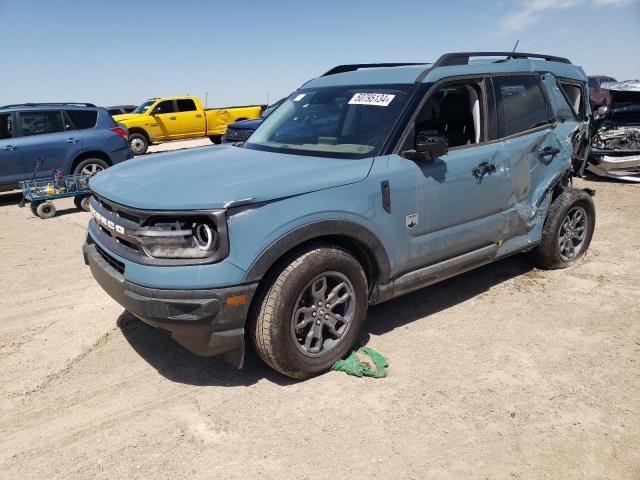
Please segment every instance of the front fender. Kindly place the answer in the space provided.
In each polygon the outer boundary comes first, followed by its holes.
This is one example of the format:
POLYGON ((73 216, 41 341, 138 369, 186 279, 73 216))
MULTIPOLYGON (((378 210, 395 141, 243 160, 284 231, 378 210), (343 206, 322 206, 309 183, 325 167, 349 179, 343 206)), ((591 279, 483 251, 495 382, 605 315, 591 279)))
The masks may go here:
POLYGON ((375 265, 378 275, 377 280, 384 282, 389 278, 390 265, 386 250, 378 238, 368 229, 352 221, 334 219, 314 221, 293 229, 275 241, 261 253, 248 269, 244 279, 245 283, 259 281, 279 258, 298 246, 313 239, 330 236, 337 236, 349 239, 362 247, 375 265))

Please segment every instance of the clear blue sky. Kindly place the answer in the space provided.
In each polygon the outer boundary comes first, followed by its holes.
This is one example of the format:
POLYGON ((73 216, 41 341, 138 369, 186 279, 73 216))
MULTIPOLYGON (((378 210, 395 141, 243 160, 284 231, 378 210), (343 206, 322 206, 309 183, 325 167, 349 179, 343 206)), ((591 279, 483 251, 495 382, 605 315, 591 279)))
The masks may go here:
POLYGON ((163 1, 60 1, 0 0, 0 104, 31 101, 90 101, 101 105, 140 102, 149 97, 188 94, 203 97, 209 91, 209 106, 265 102, 268 90, 272 101, 295 90, 300 84, 337 64, 400 61, 433 61, 443 52, 473 50, 510 50, 519 38, 518 50, 566 56, 590 73, 611 74, 619 79, 640 78, 640 0, 545 0, 503 1, 362 1, 334 0, 298 1, 163 1))

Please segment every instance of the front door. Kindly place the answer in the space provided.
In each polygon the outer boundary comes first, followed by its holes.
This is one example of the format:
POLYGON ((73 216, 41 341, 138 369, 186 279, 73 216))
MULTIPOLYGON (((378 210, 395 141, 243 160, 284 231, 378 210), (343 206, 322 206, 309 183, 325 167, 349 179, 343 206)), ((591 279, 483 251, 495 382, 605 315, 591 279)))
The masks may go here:
POLYGON ((24 166, 21 160, 19 139, 14 136, 14 118, 12 113, 2 113, 0 116, 0 185, 4 185, 17 184, 20 180, 24 180, 26 177, 24 166))
POLYGON ((161 102, 153 109, 151 126, 154 127, 155 132, 160 132, 154 139, 161 140, 168 140, 180 137, 175 104, 174 100, 166 100, 161 102))
POLYGON ((465 81, 445 84, 429 93, 413 122, 407 140, 410 144, 422 133, 445 136, 449 141, 449 150, 447 154, 429 161, 407 159, 398 154, 389 155, 389 176, 392 210, 397 230, 406 232, 405 242, 398 245, 397 258, 401 273, 445 260, 497 243, 500 238, 501 215, 508 187, 508 173, 505 169, 499 143, 487 141, 485 88, 484 79, 472 79, 465 81))

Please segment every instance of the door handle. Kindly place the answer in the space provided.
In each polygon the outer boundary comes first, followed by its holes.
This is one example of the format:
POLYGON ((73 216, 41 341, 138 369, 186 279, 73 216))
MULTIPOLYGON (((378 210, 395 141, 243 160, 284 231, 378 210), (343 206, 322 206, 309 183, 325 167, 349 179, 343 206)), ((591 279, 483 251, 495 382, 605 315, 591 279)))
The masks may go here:
POLYGON ((196 116, 195 114, 196 118, 200 118, 203 116, 200 114, 196 114, 196 116))
POLYGON ((8 151, 12 151, 16 150, 17 147, 16 147, 12 145, 8 145, 4 147, 4 150, 8 151))
POLYGON ((496 165, 489 161, 482 162, 471 170, 472 175, 477 179, 479 179, 487 173, 495 172, 497 170, 496 165))
POLYGON ((170 120, 176 120, 176 117, 174 116, 170 117, 169 116, 170 120))
POLYGON ((68 143, 74 143, 74 144, 79 142, 79 140, 75 138, 69 138, 65 141, 68 143))
POLYGON ((556 155, 560 153, 560 149, 558 148, 548 146, 539 151, 539 155, 542 157, 552 156, 556 155))

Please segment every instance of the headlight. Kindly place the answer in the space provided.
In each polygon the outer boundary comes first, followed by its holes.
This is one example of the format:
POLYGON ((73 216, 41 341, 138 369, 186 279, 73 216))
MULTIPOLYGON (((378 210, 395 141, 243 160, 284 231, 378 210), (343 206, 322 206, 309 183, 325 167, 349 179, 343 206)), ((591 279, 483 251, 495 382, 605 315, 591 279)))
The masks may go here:
POLYGON ((142 248, 146 254, 154 258, 177 259, 199 259, 211 257, 219 249, 221 237, 215 223, 208 217, 194 217, 192 218, 175 219, 160 218, 152 219, 146 226, 136 229, 136 236, 142 248))

